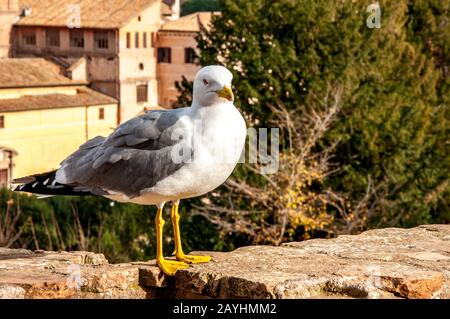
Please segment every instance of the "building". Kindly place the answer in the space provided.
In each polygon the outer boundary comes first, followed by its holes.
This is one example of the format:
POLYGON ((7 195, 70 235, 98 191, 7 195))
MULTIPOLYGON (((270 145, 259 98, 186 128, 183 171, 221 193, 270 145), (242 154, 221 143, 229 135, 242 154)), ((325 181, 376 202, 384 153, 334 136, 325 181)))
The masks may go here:
POLYGON ((197 47, 196 37, 202 27, 208 28, 211 18, 214 13, 206 12, 195 13, 164 23, 159 30, 157 40, 158 50, 157 73, 159 104, 168 107, 172 106, 177 101, 178 92, 175 86, 175 82, 181 80, 180 74, 184 76, 189 80, 192 81, 198 69, 197 58, 199 54, 197 47))
POLYGON ((172 107, 177 97, 175 82, 185 77, 191 81, 200 67, 195 63, 198 54, 195 38, 202 27, 208 28, 212 13, 197 13, 180 18, 180 0, 0 0, 0 185, 6 185, 14 178, 57 168, 60 162, 86 140, 97 135, 107 135, 119 123, 125 121, 146 109, 172 107))
POLYGON ((18 20, 19 14, 19 0, 2 0, 0 3, 0 59, 8 57, 11 55, 12 29, 14 23, 18 20))
MULTIPOLYGON (((118 104, 115 99, 89 88, 85 80, 73 80, 63 75, 64 71, 58 65, 41 58, 27 58, 0 59, 0 185, 7 185, 14 178, 58 168, 60 162, 87 140, 98 135, 108 135, 116 125, 118 104)), ((82 59, 77 65, 83 66, 82 59)), ((77 74, 77 67, 72 71, 77 74)))
POLYGON ((14 159, 17 154, 17 152, 13 149, 12 149, 5 147, 0 147, 0 187, 4 186, 8 186, 13 177, 12 176, 13 169, 14 165, 14 159))
POLYGON ((119 100, 118 122, 122 122, 132 117, 144 108, 158 106, 170 107, 176 98, 175 81, 181 80, 182 74, 191 80, 199 67, 194 64, 196 43, 195 38, 201 24, 208 25, 211 13, 201 13, 179 18, 180 4, 178 0, 80 0, 0 0, 1 5, 6 8, 3 20, 7 23, 13 23, 10 38, 0 41, 3 45, 3 52, 10 52, 10 56, 19 57, 44 57, 56 62, 65 68, 70 69, 83 58, 86 60, 85 77, 91 87, 119 100), (11 45, 10 49, 6 49, 7 43, 11 45))

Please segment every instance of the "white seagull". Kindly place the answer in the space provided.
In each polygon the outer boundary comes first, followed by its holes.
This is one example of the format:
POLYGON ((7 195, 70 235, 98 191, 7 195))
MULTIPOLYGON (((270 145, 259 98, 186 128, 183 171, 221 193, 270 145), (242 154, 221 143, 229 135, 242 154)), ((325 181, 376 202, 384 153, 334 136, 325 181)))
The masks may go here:
POLYGON ((193 101, 191 107, 168 110, 149 111, 120 125, 107 137, 98 136, 81 145, 78 150, 66 158, 58 170, 17 179, 13 182, 20 184, 14 190, 46 195, 100 195, 116 201, 158 206, 155 220, 157 240, 156 263, 167 275, 174 275, 178 269, 188 268, 188 263, 208 262, 212 257, 185 255, 181 246, 178 208, 180 199, 196 197, 211 191, 219 186, 229 177, 240 158, 246 137, 246 125, 244 119, 233 103, 234 98, 231 90, 232 74, 223 66, 206 66, 199 71, 195 77, 193 89, 193 101), (174 232, 176 261, 164 259, 162 246, 164 221, 162 215, 164 204, 169 201, 173 203, 171 216, 174 232))

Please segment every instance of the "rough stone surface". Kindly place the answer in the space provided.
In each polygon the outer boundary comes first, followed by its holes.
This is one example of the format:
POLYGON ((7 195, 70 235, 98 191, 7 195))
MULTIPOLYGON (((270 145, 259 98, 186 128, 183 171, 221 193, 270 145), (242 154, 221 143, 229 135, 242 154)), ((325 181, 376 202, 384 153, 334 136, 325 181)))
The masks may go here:
POLYGON ((87 252, 47 252, 0 248, 0 298, 450 298, 450 225, 426 225, 411 229, 390 228, 367 231, 359 235, 345 235, 332 239, 320 239, 288 243, 280 247, 264 246, 253 246, 243 247, 231 252, 200 252, 196 254, 211 254, 214 258, 210 263, 195 265, 188 269, 179 271, 175 277, 166 277, 156 266, 155 261, 118 264, 109 264, 103 255, 87 252))

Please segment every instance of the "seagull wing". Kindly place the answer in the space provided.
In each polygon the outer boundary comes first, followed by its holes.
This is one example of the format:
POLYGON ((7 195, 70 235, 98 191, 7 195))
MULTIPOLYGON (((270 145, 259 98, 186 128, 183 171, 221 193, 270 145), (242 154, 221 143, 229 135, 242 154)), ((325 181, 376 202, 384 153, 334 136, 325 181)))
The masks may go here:
MULTIPOLYGON (((56 174, 56 181, 61 184, 70 185, 81 191, 91 191, 100 195, 102 189, 106 193, 122 193, 131 198, 140 195, 140 191, 153 186, 159 181, 174 173, 184 165, 184 161, 174 161, 172 157, 173 148, 184 141, 172 139, 175 128, 185 136, 191 136, 189 121, 180 120, 187 111, 186 108, 173 110, 161 111, 151 111, 130 120, 117 127, 113 133, 106 138, 98 136, 81 145, 79 149, 63 161, 56 174)), ((186 153, 193 151, 189 148, 186 153)), ((185 151, 187 146, 183 145, 185 151)))

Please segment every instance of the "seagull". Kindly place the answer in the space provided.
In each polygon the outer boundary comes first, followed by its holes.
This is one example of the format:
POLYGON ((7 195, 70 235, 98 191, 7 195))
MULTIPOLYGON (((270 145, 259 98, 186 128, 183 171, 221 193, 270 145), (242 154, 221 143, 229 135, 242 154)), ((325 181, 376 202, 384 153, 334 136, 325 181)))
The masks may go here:
POLYGON ((180 216, 178 212, 180 200, 204 195, 221 185, 231 175, 241 156, 246 137, 246 124, 241 114, 234 105, 234 96, 231 89, 232 75, 224 66, 210 65, 199 70, 195 77, 193 85, 193 100, 190 107, 167 110, 158 110, 148 111, 121 124, 107 137, 98 136, 89 140, 83 144, 72 154, 62 161, 57 170, 25 177, 14 180, 18 185, 14 191, 35 193, 44 197, 55 195, 98 195, 120 202, 126 202, 144 205, 156 205, 157 211, 155 220, 156 234, 156 263, 165 274, 174 275, 177 270, 188 268, 191 263, 209 262, 212 257, 187 255, 183 252, 179 224, 180 216), (165 259, 163 253, 163 230, 165 222, 162 215, 165 202, 172 202, 171 218, 174 235, 176 261, 165 259))

